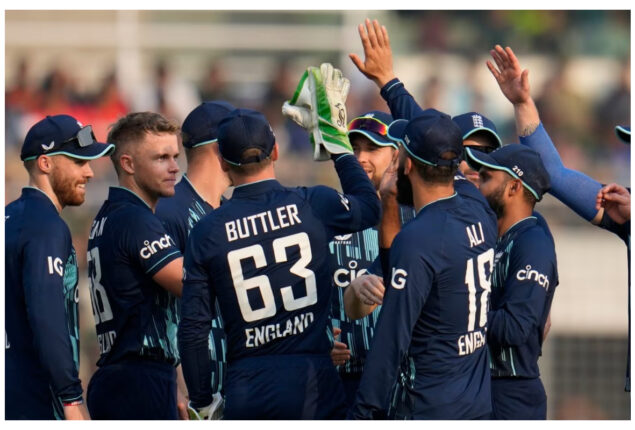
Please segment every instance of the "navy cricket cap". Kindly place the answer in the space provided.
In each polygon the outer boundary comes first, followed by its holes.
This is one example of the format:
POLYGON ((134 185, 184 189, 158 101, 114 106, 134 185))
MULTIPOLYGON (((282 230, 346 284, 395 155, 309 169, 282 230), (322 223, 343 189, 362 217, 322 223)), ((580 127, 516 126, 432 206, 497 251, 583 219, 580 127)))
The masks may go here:
POLYGON ((236 108, 229 103, 224 101, 213 101, 209 102, 203 102, 188 114, 183 123, 181 129, 183 146, 187 148, 193 148, 217 141, 219 123, 227 114, 236 108))
POLYGON ((486 117, 476 112, 469 112, 464 114, 458 115, 451 119, 458 125, 461 130, 463 140, 467 139, 470 136, 478 132, 488 135, 497 148, 504 146, 498 134, 496 127, 493 122, 486 117))
POLYGON ((396 120, 390 126, 388 132, 389 137, 400 142, 411 156, 419 161, 432 166, 458 166, 463 150, 461 132, 459 128, 452 120, 450 116, 434 109, 426 109, 421 115, 409 120, 396 120), (446 160, 441 157, 445 152, 452 152, 457 155, 454 159, 446 160))
POLYGON ((371 111, 353 119, 348 125, 348 137, 352 134, 360 134, 366 137, 375 144, 382 147, 391 146, 398 150, 398 144, 387 136, 388 126, 393 122, 393 118, 390 114, 380 111, 371 111))
POLYGON ((55 115, 46 117, 31 127, 27 133, 21 151, 21 160, 26 161, 35 159, 41 155, 55 155, 62 154, 76 159, 91 160, 110 154, 114 150, 115 146, 111 144, 97 142, 90 125, 84 126, 76 119, 68 115, 55 115))
POLYGON ((550 188, 550 177, 538 153, 532 149, 523 145, 517 144, 510 144, 488 154, 466 147, 467 159, 468 164, 476 170, 478 170, 482 167, 506 172, 516 179, 521 180, 522 184, 531 192, 539 202, 542 197, 550 188))
POLYGON ((224 160, 231 164, 239 166, 245 164, 262 161, 270 155, 275 143, 275 137, 272 128, 262 113, 249 109, 236 109, 232 111, 220 122, 218 132, 219 151, 224 160), (252 148, 256 148, 262 151, 259 156, 251 157, 244 160, 242 156, 244 151, 252 148))
POLYGON ((618 137, 625 143, 630 144, 630 134, 631 136, 630 126, 621 126, 619 125, 615 127, 615 131, 618 137))

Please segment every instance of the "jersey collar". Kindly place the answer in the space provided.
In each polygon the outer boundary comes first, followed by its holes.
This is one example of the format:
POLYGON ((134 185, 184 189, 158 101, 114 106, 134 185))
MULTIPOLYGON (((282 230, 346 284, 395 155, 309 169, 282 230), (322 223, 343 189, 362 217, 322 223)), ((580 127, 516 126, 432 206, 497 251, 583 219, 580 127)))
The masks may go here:
POLYGON ((443 204, 444 202, 451 201, 458 195, 456 191, 450 196, 441 198, 428 203, 420 208, 416 215, 418 215, 426 208, 432 205, 439 204, 443 204))
POLYGON ((50 196, 40 189, 36 187, 30 186, 25 186, 22 190, 22 196, 29 198, 34 198, 43 202, 48 202, 52 207, 57 214, 59 214, 56 206, 50 196))
POLYGON ((520 229, 525 226, 529 226, 533 225, 537 223, 537 219, 536 217, 532 215, 522 219, 518 221, 508 228, 506 232, 501 235, 501 239, 506 236, 520 229))
POLYGON ((113 201, 124 201, 138 205, 146 207, 148 210, 152 211, 151 207, 138 195, 132 191, 127 188, 119 186, 110 186, 109 191, 108 200, 113 201))
POLYGON ((231 198, 237 197, 238 198, 248 197, 264 193, 272 190, 285 188, 275 179, 264 179, 264 180, 242 184, 235 187, 231 198))

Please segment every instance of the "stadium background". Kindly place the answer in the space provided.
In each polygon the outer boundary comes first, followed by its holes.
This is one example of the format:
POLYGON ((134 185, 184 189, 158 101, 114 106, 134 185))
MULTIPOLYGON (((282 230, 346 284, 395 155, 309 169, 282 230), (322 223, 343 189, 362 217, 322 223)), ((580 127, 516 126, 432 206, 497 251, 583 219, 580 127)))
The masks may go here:
MULTIPOLYGON (((331 166, 311 162, 309 143, 303 131, 280 116, 281 103, 291 96, 303 67, 327 61, 342 69, 352 84, 348 102, 349 119, 370 109, 387 109, 376 88, 356 70, 346 55, 350 52, 362 53, 356 27, 367 17, 379 19, 388 28, 393 48, 395 70, 423 107, 434 107, 452 114, 476 110, 494 120, 505 143, 516 142, 512 106, 503 98, 485 65, 489 49, 496 43, 512 46, 525 69, 529 67, 533 98, 566 166, 585 172, 602 183, 630 184, 630 146, 620 144, 613 131, 615 124, 630 124, 630 11, 452 11, 5 11, 5 204, 15 199, 28 178, 19 159, 20 146, 28 128, 46 114, 69 113, 95 128, 98 139, 105 139, 108 125, 130 110, 156 110, 180 122, 201 100, 224 99, 238 106, 262 110, 272 124, 283 154, 275 169, 282 183, 289 185, 338 184, 331 166)), ((538 206, 550 224, 556 242, 560 279, 552 310, 552 327, 539 364, 549 400, 549 419, 630 419, 630 395, 623 392, 627 336, 627 269, 625 246, 617 237, 589 225, 549 195, 538 206)), ((72 231, 80 265, 81 329, 81 376, 85 387, 95 369, 97 350, 85 265, 86 245, 90 224, 116 178, 109 159, 92 162, 95 175, 83 206, 62 211, 72 231)))

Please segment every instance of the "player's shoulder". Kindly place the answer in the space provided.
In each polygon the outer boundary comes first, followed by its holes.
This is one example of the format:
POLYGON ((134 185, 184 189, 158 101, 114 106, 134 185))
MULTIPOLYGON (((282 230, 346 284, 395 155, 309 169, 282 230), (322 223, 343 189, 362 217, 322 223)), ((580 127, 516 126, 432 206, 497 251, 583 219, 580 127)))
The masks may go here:
POLYGON ((513 250, 525 254, 534 254, 548 256, 555 255, 555 248, 554 243, 549 231, 545 229, 546 225, 543 225, 534 218, 532 222, 530 218, 531 223, 524 228, 520 230, 514 239, 514 245, 513 250))
POLYGON ((5 216, 5 222, 7 215, 21 218, 20 221, 23 233, 27 235, 41 238, 48 237, 70 237, 70 231, 66 223, 56 211, 44 206, 38 202, 26 201, 20 211, 12 215, 12 212, 8 212, 5 216))
MULTIPOLYGON (((411 221, 404 225, 393 241, 398 241, 399 246, 404 247, 414 246, 418 248, 433 246, 436 240, 444 236, 445 224, 448 214, 444 211, 429 211, 417 214, 411 221)), ((435 246, 439 244, 437 241, 435 246)))

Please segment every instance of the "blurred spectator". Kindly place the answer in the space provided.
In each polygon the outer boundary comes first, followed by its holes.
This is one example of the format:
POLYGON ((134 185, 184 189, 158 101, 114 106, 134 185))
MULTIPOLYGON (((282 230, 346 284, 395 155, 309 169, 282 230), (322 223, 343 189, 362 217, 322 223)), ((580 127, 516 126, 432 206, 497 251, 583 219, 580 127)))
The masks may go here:
POLYGON ((631 102, 631 86, 630 82, 631 72, 630 64, 627 60, 621 66, 619 78, 615 87, 609 90, 605 96, 597 102, 594 108, 596 121, 595 126, 595 132, 600 138, 599 144, 603 146, 610 145, 615 150, 624 149, 624 145, 616 138, 614 130, 615 125, 631 125, 631 114, 630 110, 631 102))
POLYGON ((278 136, 280 147, 285 153, 304 154, 311 152, 311 146, 307 132, 293 121, 283 116, 281 112, 281 108, 284 102, 292 97, 298 82, 299 73, 293 73, 287 60, 283 59, 277 64, 272 78, 263 98, 263 102, 262 111, 274 129, 278 134, 282 133, 284 136, 278 136))
MULTIPOLYGON (((592 122, 590 99, 579 96, 570 89, 570 83, 566 78, 566 72, 569 63, 563 59, 557 66, 554 73, 545 83, 536 99, 536 104, 541 115, 541 120, 548 131, 566 134, 572 143, 576 145, 588 146, 594 144, 592 137, 593 120, 592 122)), ((573 166, 567 166, 571 168, 578 169, 573 166)), ((554 139, 555 144, 559 143, 554 139)))
POLYGON ((200 98, 196 87, 191 83, 172 73, 168 65, 165 60, 161 59, 154 66, 152 79, 150 83, 140 86, 132 101, 132 110, 137 111, 152 111, 160 113, 166 117, 181 123, 190 111, 200 103, 200 98))
POLYGON ((215 61, 210 64, 201 82, 199 93, 202 101, 210 101, 217 100, 230 101, 230 94, 224 73, 224 70, 220 61, 215 61))

